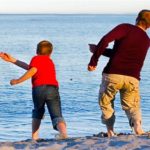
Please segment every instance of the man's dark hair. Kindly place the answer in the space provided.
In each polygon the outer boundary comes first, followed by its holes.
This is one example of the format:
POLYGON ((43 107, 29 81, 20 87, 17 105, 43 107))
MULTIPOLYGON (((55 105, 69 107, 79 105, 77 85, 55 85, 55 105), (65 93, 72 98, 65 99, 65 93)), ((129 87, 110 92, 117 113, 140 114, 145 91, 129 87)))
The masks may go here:
POLYGON ((144 24, 147 28, 150 27, 150 10, 141 10, 138 15, 136 19, 136 23, 139 25, 143 25, 144 24))
POLYGON ((52 53, 53 47, 53 45, 48 41, 45 40, 41 41, 39 44, 38 42, 37 49, 37 54, 42 55, 50 55, 52 53))

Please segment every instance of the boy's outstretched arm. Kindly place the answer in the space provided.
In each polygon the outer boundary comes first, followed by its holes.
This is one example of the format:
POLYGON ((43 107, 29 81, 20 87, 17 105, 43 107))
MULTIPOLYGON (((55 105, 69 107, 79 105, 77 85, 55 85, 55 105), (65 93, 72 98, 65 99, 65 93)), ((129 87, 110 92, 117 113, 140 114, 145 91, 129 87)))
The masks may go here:
POLYGON ((18 60, 17 59, 13 57, 9 54, 1 52, 0 51, 0 56, 4 61, 13 63, 14 64, 26 70, 30 69, 29 68, 29 65, 22 61, 18 60))
POLYGON ((14 79, 10 81, 11 86, 12 85, 15 85, 25 81, 26 80, 30 79, 32 76, 36 74, 37 70, 37 68, 33 67, 32 68, 28 70, 25 74, 18 79, 14 79))

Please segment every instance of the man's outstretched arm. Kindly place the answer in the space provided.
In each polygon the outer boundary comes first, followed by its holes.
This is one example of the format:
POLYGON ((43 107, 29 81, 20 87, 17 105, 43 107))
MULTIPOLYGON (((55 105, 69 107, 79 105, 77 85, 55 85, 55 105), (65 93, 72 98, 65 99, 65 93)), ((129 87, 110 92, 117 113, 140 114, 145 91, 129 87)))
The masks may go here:
POLYGON ((26 63, 22 61, 18 60, 10 55, 10 54, 5 53, 1 52, 0 51, 0 56, 4 61, 12 63, 26 70, 29 70, 29 65, 26 63))
POLYGON ((120 25, 119 25, 116 27, 102 38, 98 44, 96 45, 96 49, 92 57, 91 58, 89 65, 88 64, 88 70, 91 71, 95 70, 98 62, 98 60, 100 56, 101 55, 103 54, 109 43, 113 41, 118 40, 125 36, 127 32, 126 27, 126 25, 122 24, 120 25), (90 68, 92 67, 95 69, 89 69, 90 68))

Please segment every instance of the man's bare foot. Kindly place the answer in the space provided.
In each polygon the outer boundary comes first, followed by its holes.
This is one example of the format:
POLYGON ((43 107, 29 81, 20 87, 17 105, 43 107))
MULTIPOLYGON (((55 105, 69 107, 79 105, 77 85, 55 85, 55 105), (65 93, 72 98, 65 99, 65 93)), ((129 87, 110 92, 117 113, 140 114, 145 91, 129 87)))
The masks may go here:
POLYGON ((107 126, 107 131, 108 137, 113 137, 115 135, 113 130, 113 126, 107 126))
POLYGON ((141 130, 134 132, 138 135, 141 135, 146 133, 142 130, 141 130))
POLYGON ((107 131, 108 137, 112 137, 115 136, 115 135, 113 131, 109 131, 108 132, 107 131))
POLYGON ((139 121, 135 122, 134 123, 134 127, 133 127, 135 132, 137 135, 141 135, 145 133, 143 129, 142 130, 141 122, 139 121))

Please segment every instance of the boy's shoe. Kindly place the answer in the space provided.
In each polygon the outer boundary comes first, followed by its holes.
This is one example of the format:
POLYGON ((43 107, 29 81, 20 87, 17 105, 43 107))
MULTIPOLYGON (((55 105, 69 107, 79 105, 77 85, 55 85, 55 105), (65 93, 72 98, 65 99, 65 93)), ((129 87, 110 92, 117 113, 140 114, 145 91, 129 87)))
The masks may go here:
POLYGON ((56 134, 55 137, 56 140, 64 140, 68 138, 68 136, 66 135, 60 134, 56 134))

